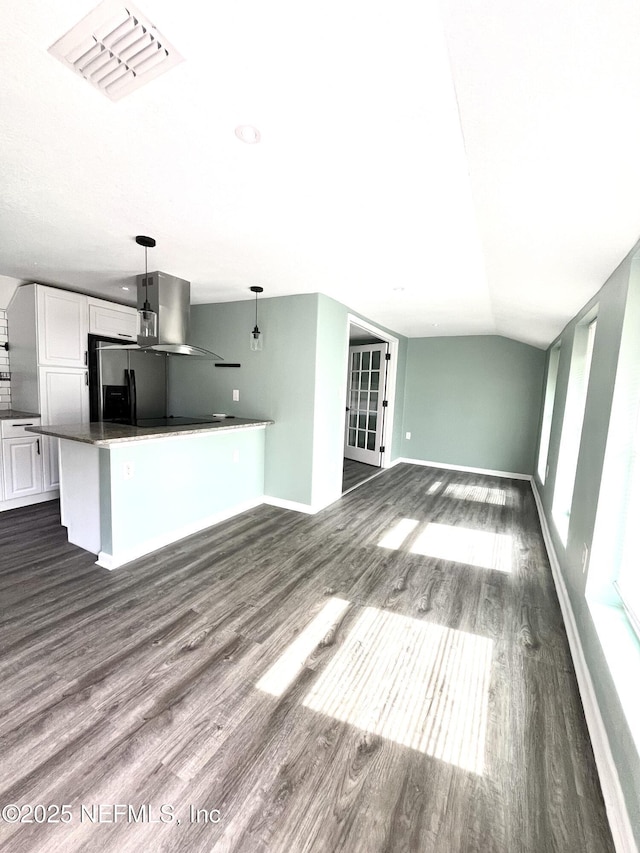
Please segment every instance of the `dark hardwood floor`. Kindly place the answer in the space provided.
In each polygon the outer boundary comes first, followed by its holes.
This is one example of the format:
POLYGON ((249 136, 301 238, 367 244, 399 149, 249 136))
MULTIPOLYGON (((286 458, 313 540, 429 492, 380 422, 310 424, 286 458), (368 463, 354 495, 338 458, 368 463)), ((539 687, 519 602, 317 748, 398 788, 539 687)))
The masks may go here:
POLYGON ((0 514, 0 684, 0 807, 9 806, 0 825, 0 851, 33 851, 226 851, 238 853, 399 853, 405 851, 447 853, 612 853, 613 847, 567 643, 529 484, 403 464, 386 471, 314 517, 262 506, 111 573, 94 565, 91 556, 68 544, 53 503, 0 514), (59 824, 38 822, 61 814, 27 807, 68 805, 59 824))
POLYGON ((343 472, 342 491, 343 493, 358 485, 368 480, 372 477, 381 472, 381 468, 360 462, 344 458, 343 463, 343 472))

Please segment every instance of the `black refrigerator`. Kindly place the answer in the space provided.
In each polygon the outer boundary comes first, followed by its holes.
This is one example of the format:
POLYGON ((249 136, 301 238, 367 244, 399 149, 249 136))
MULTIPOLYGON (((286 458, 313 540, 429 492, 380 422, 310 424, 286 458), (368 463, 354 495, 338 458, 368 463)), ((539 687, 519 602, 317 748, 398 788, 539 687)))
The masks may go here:
POLYGON ((129 349, 119 340, 89 335, 90 417, 91 421, 108 421, 135 425, 145 420, 165 418, 167 414, 167 353, 129 349))

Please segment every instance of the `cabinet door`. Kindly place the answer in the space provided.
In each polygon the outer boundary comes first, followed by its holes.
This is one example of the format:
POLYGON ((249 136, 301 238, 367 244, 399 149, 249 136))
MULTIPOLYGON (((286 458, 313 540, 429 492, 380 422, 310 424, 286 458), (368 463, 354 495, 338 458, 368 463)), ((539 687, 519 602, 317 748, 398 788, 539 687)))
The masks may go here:
MULTIPOLYGON (((65 368, 42 367, 39 371, 41 418, 43 425, 89 423, 89 414, 88 373, 84 370, 65 368)), ((58 465, 58 438, 44 437, 43 444, 44 468, 44 489, 49 490, 59 488, 58 465)))
POLYGON ((88 297, 89 317, 89 332, 93 334, 133 341, 137 341, 137 312, 134 308, 88 297))
POLYGON ((87 364, 87 299, 85 295, 38 285, 37 296, 37 323, 38 357, 39 364, 82 368, 87 364))
POLYGON ((3 465, 6 500, 41 493, 43 484, 43 471, 41 451, 42 439, 34 437, 21 437, 23 438, 4 439, 3 444, 3 465))

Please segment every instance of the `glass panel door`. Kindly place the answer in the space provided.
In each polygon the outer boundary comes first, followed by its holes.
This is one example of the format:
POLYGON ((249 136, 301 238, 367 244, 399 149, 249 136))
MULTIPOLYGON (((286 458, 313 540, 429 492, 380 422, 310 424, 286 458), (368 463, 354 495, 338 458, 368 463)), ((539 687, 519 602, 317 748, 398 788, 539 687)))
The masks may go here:
POLYGON ((382 443, 383 414, 383 399, 386 362, 384 357, 388 345, 384 343, 350 347, 347 401, 347 415, 345 441, 345 457, 374 465, 380 465, 380 447, 382 443))

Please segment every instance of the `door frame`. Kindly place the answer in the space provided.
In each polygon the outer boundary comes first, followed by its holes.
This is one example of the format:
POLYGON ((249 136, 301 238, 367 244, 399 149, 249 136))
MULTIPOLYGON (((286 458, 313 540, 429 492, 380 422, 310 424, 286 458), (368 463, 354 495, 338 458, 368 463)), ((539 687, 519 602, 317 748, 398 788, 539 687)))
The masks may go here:
MULTIPOLYGON (((399 339, 391 334, 352 313, 348 313, 346 329, 347 343, 347 363, 345 367, 345 384, 349 368, 348 360, 349 356, 349 346, 350 326, 355 325, 389 344, 389 353, 391 357, 388 367, 387 376, 386 399, 388 403, 384 417, 384 433, 383 437, 385 450, 380 455, 380 469, 391 467, 391 457, 393 430, 395 415, 395 401, 397 382, 397 374, 399 343, 399 339)), ((342 434, 344 438, 347 420, 346 405, 342 427, 342 434)), ((346 400, 346 383, 344 396, 346 400)))

